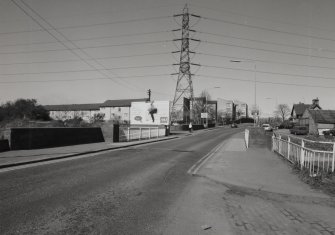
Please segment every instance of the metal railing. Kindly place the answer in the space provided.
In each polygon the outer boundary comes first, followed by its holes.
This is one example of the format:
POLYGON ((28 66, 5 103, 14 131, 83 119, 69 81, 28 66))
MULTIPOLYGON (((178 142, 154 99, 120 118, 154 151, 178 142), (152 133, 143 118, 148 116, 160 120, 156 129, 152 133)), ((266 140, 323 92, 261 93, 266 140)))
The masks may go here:
POLYGON ((245 133, 244 134, 246 135, 244 135, 246 147, 247 149, 249 146, 249 130, 247 129, 245 129, 245 133))
POLYGON ((280 135, 272 135, 272 150, 277 153, 286 158, 290 162, 299 164, 301 169, 308 169, 311 176, 315 176, 323 172, 334 172, 335 164, 335 142, 320 142, 308 140, 300 138, 293 138, 289 136, 284 137, 280 135), (311 143, 319 145, 328 145, 328 149, 332 150, 321 150, 310 147, 306 147, 307 143, 311 143), (292 140, 298 140, 302 143, 298 143, 292 140))
POLYGON ((165 136, 166 131, 165 128, 153 127, 120 127, 119 132, 119 141, 122 142, 126 142, 135 140, 139 140, 157 138, 163 136, 165 136))

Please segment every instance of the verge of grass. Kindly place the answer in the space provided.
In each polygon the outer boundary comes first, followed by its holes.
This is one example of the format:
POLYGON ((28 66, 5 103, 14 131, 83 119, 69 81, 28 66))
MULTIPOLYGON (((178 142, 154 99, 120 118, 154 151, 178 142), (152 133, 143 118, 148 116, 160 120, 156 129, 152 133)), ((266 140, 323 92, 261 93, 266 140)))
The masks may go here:
POLYGON ((293 171, 298 175, 301 180, 309 185, 313 188, 320 190, 331 196, 335 197, 335 173, 326 172, 322 171, 317 174, 318 175, 312 176, 310 174, 309 169, 303 168, 305 169, 301 169, 299 164, 294 162, 293 167, 293 171))

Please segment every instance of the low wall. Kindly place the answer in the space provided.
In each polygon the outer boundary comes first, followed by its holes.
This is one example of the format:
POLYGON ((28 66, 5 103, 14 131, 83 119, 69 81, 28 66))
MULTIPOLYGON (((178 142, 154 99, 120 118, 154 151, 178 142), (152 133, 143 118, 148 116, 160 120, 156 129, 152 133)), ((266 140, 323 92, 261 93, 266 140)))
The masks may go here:
MULTIPOLYGON (((187 124, 182 124, 184 125, 172 126, 171 127, 171 131, 185 131, 189 130, 189 125, 187 124)), ((194 130, 198 130, 205 129, 204 125, 200 124, 199 125, 195 124, 192 124, 192 129, 194 130)), ((208 128, 212 128, 215 127, 215 124, 210 124, 209 123, 208 128)))
POLYGON ((33 149, 44 148, 65 146, 90 143, 104 142, 104 138, 102 133, 101 128, 11 128, 10 145, 11 150, 33 149))
POLYGON ((169 130, 168 126, 147 126, 143 125, 141 126, 137 125, 129 126, 121 126, 115 125, 114 128, 114 133, 113 142, 124 142, 136 140, 150 139, 155 138, 161 137, 169 135, 169 130))

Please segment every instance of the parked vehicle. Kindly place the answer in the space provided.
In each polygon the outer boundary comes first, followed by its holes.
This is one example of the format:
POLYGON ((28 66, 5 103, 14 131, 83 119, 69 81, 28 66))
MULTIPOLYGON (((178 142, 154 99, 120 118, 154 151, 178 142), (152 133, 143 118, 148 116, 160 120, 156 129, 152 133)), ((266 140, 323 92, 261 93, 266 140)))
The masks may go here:
POLYGON ((291 130, 290 128, 290 132, 291 134, 300 135, 307 135, 309 130, 308 131, 308 127, 306 126, 294 126, 291 130))
POLYGON ((335 136, 335 129, 329 129, 331 130, 323 131, 323 134, 326 136, 335 136))
POLYGON ((231 126, 231 128, 237 128, 238 127, 236 123, 232 123, 231 126))
POLYGON ((265 131, 272 131, 273 130, 270 124, 263 124, 262 127, 265 131))

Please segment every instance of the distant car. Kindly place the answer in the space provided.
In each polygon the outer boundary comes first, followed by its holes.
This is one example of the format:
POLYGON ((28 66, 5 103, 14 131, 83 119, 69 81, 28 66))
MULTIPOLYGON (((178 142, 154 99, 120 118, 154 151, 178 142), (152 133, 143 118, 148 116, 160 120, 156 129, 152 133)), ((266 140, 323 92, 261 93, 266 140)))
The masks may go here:
POLYGON ((238 127, 236 123, 232 123, 231 126, 231 128, 237 128, 238 127))
POLYGON ((265 131, 272 131, 273 130, 271 126, 268 124, 263 124, 262 127, 265 131))
POLYGON ((335 136, 335 129, 331 129, 329 130, 323 131, 323 134, 326 136, 335 136))
POLYGON ((306 126, 294 126, 291 130, 290 128, 290 132, 291 134, 300 135, 307 135, 309 130, 308 131, 308 127, 306 126))

